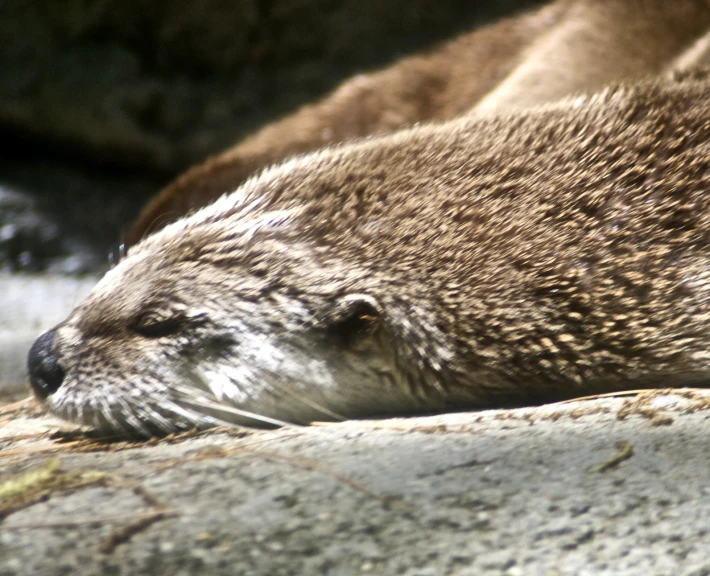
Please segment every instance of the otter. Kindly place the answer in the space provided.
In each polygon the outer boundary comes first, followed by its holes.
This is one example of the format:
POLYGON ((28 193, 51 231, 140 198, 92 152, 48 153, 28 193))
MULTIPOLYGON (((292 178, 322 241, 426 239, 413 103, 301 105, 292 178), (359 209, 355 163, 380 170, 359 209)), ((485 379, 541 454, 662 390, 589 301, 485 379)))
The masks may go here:
POLYGON ((249 179, 233 193, 139 241, 65 321, 35 341, 27 359, 34 394, 57 416, 109 433, 147 436, 221 424, 265 425, 528 404, 630 388, 706 385, 710 370, 710 81, 691 77, 674 83, 662 81, 625 85, 539 107, 490 116, 467 115, 446 123, 419 126, 294 157, 249 179))
POLYGON ((708 39, 701 40, 710 28, 710 2, 703 0, 558 0, 531 12, 525 12, 470 32, 429 52, 405 58, 386 69, 353 77, 318 103, 310 104, 283 119, 267 126, 228 150, 192 168, 156 195, 146 206, 126 234, 125 243, 130 246, 148 234, 231 191, 260 169, 290 156, 366 136, 388 133, 422 122, 444 122, 468 113, 486 114, 550 103, 576 93, 598 91, 610 83, 666 75, 675 69, 686 70, 708 63, 706 55, 708 39))

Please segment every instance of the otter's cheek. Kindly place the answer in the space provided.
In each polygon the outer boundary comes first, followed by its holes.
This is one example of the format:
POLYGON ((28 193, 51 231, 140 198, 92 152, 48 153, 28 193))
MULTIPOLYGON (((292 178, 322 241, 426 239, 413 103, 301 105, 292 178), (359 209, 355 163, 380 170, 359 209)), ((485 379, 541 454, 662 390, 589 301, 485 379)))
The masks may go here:
POLYGON ((194 363, 192 370, 203 384, 203 388, 210 391, 218 401, 227 400, 238 406, 257 401, 262 397, 281 397, 302 388, 317 390, 333 387, 336 383, 324 360, 315 358, 302 348, 278 341, 265 335, 249 335, 244 331, 240 331, 239 344, 230 349, 230 354, 209 355, 194 363))

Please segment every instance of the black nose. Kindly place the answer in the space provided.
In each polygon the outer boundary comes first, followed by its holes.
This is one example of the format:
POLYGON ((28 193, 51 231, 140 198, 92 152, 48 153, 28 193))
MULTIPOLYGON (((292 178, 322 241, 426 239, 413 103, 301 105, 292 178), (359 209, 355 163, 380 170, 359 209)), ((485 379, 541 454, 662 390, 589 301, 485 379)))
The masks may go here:
POLYGON ((62 384, 65 375, 64 371, 59 364, 57 356, 53 353, 52 346, 55 334, 54 329, 40 336, 34 343, 29 351, 28 360, 28 368, 31 384, 35 394, 38 398, 43 399, 56 392, 62 384))

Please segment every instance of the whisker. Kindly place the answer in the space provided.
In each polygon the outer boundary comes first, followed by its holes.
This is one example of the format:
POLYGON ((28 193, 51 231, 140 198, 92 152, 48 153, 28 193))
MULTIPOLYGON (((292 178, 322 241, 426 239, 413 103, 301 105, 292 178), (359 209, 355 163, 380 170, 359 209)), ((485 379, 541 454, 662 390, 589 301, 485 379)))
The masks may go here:
POLYGON ((244 417, 260 422, 282 427, 291 426, 294 424, 249 411, 233 407, 217 402, 212 398, 200 390, 193 387, 180 386, 174 389, 175 392, 182 394, 181 401, 193 406, 206 408, 217 411, 244 417))
MULTIPOLYGON (((332 411, 309 398, 302 395, 302 393, 297 393, 291 389, 286 385, 281 384, 279 376, 276 372, 270 371, 264 371, 263 374, 268 376, 267 383, 271 389, 279 392, 319 412, 324 415, 329 417, 336 421, 345 421, 347 418, 337 413, 332 411)), ((259 387, 260 385, 253 373, 250 373, 251 384, 255 387, 259 387)), ((203 377, 196 375, 199 380, 200 388, 204 387, 203 377)), ((211 391, 211 387, 205 387, 211 391)), ((230 360, 227 356, 225 360, 230 360)))
MULTIPOLYGON (((119 395, 115 397, 121 407, 119 414, 121 414, 122 418, 129 427, 132 432, 136 432, 142 434, 150 435, 150 432, 141 420, 137 414, 137 406, 131 401, 119 395)), ((115 411, 109 409, 104 413, 107 420, 110 418, 119 424, 117 431, 124 429, 123 428, 121 421, 113 418, 115 411)))
MULTIPOLYGON (((105 421, 109 428, 111 432, 120 435, 127 435, 133 432, 131 429, 127 429, 121 422, 121 420, 117 417, 116 410, 107 409, 103 411, 101 415, 105 421)), ((98 429, 102 429, 106 426, 102 426, 98 429)))
MULTIPOLYGON (((143 406, 141 410, 149 420, 153 424, 162 431, 166 433, 170 433, 174 431, 176 427, 175 423, 170 418, 165 416, 160 411, 149 409, 149 407, 143 406)), ((192 422, 193 418, 188 420, 192 422)), ((173 409, 172 412, 176 412, 173 409)), ((169 409, 173 407, 168 407, 169 409)))
POLYGON ((226 420, 210 415, 206 415, 188 408, 188 409, 173 401, 169 401, 165 404, 173 413, 180 414, 191 422, 197 427, 203 428, 210 427, 223 426, 238 429, 245 429, 245 427, 234 422, 226 420))
POLYGON ((295 392, 286 386, 282 385, 278 380, 278 378, 270 374, 269 382, 269 386, 290 397, 320 412, 325 415, 330 417, 337 421, 345 421, 347 418, 337 413, 330 410, 307 397, 305 397, 295 392))
POLYGON ((168 409, 171 413, 181 417, 194 426, 201 427, 212 426, 217 424, 216 419, 210 416, 194 410, 188 409, 175 401, 169 400, 164 400, 161 408, 168 409))
POLYGON ((68 419, 73 422, 82 422, 83 424, 85 418, 84 413, 84 405, 74 403, 67 407, 66 406, 66 400, 61 405, 65 406, 67 411, 68 419))

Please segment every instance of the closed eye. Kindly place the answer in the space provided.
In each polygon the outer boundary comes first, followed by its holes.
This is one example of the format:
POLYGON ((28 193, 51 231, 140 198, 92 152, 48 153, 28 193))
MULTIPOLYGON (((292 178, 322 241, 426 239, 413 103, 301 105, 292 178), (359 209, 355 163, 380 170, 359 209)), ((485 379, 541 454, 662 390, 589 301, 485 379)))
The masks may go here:
POLYGON ((205 313, 197 312, 189 315, 187 307, 181 304, 172 302, 157 304, 153 301, 145 307, 128 322, 127 328, 140 336, 153 339, 172 336, 191 331, 205 324, 207 317, 205 313))
POLYGON ((146 338, 162 338, 166 336, 172 336, 181 332, 185 329, 185 320, 182 318, 167 318, 160 320, 153 319, 149 321, 141 320, 130 326, 130 330, 146 338))
POLYGON ((158 338, 175 335, 185 330, 187 322, 187 319, 183 316, 174 316, 160 317, 149 314, 144 314, 129 325, 129 329, 143 337, 150 338, 158 338))

